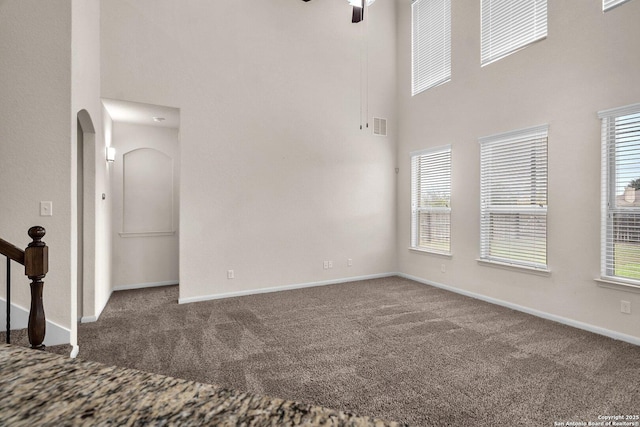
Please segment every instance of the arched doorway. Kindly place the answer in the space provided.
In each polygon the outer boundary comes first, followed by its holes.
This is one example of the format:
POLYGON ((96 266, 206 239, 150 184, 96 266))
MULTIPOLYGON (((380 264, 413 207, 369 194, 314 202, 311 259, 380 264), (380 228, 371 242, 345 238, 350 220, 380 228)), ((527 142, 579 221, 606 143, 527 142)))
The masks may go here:
POLYGON ((117 291, 179 284, 179 254, 180 174, 180 112, 179 108, 122 100, 102 99, 109 120, 105 119, 105 129, 109 128, 109 146, 115 149, 115 161, 111 163, 109 173, 111 196, 110 212, 111 228, 111 290, 117 291))
POLYGON ((95 198, 96 154, 96 134, 94 125, 89 113, 83 108, 77 115, 75 195, 76 199, 74 216, 75 224, 76 270, 76 280, 72 282, 71 299, 72 329, 71 333, 72 357, 76 355, 79 349, 77 339, 77 325, 85 314, 86 308, 93 314, 95 303, 95 241, 95 198))

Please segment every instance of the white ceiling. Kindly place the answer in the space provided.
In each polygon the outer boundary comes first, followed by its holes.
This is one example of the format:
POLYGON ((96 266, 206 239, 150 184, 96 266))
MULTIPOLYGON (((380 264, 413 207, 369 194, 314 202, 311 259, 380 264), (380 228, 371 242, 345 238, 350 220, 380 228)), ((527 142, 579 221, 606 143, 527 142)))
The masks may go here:
POLYGON ((177 108, 134 102, 109 99, 102 98, 102 102, 111 118, 115 122, 120 122, 145 125, 172 128, 179 128, 180 110, 177 108), (153 117, 162 117, 166 120, 158 122, 154 121, 153 117))

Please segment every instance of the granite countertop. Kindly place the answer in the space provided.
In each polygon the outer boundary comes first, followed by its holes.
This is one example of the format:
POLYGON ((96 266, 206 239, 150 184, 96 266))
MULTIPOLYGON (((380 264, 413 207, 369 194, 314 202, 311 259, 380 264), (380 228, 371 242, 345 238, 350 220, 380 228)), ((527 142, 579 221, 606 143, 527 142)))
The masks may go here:
POLYGON ((330 426, 399 426, 400 424, 280 399, 276 399, 225 389, 220 387, 77 359, 70 359, 62 356, 12 345, 0 344, 0 425, 17 426, 74 426, 78 425, 103 426, 171 425, 188 426, 212 425, 229 426, 279 426, 283 425, 330 426))

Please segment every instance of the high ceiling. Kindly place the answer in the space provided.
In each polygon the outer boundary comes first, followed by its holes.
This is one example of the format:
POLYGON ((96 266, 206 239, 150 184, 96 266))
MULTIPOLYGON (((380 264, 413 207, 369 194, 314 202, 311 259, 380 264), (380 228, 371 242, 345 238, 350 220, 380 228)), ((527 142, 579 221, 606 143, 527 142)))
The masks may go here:
POLYGON ((177 108, 127 101, 108 99, 103 99, 102 102, 113 121, 136 124, 172 128, 179 128, 180 122, 180 110, 177 108))

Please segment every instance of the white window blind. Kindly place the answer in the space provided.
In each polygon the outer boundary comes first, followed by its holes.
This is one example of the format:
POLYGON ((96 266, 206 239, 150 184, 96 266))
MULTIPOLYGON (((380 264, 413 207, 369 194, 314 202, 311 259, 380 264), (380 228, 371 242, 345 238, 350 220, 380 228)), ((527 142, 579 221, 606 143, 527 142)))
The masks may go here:
POLYGON ((628 0, 603 0, 603 11, 607 11, 617 6, 627 2, 628 0))
POLYGON ((602 276, 629 282, 640 285, 640 104, 599 112, 602 123, 602 189, 601 272, 602 276))
POLYGON ((482 0, 481 11, 481 64, 485 65, 502 58, 530 44, 547 36, 547 0, 482 0))
POLYGON ((451 209, 450 205, 451 191, 451 146, 447 146, 411 153, 411 248, 450 255, 450 225, 451 209))
POLYGON ((547 147, 548 125, 536 127, 483 138, 479 140, 481 147, 481 243, 480 258, 484 260, 542 269, 547 269, 547 147))
POLYGON ((417 94, 427 89, 449 81, 451 76, 451 25, 450 0, 414 0, 412 4, 412 96, 417 94))

